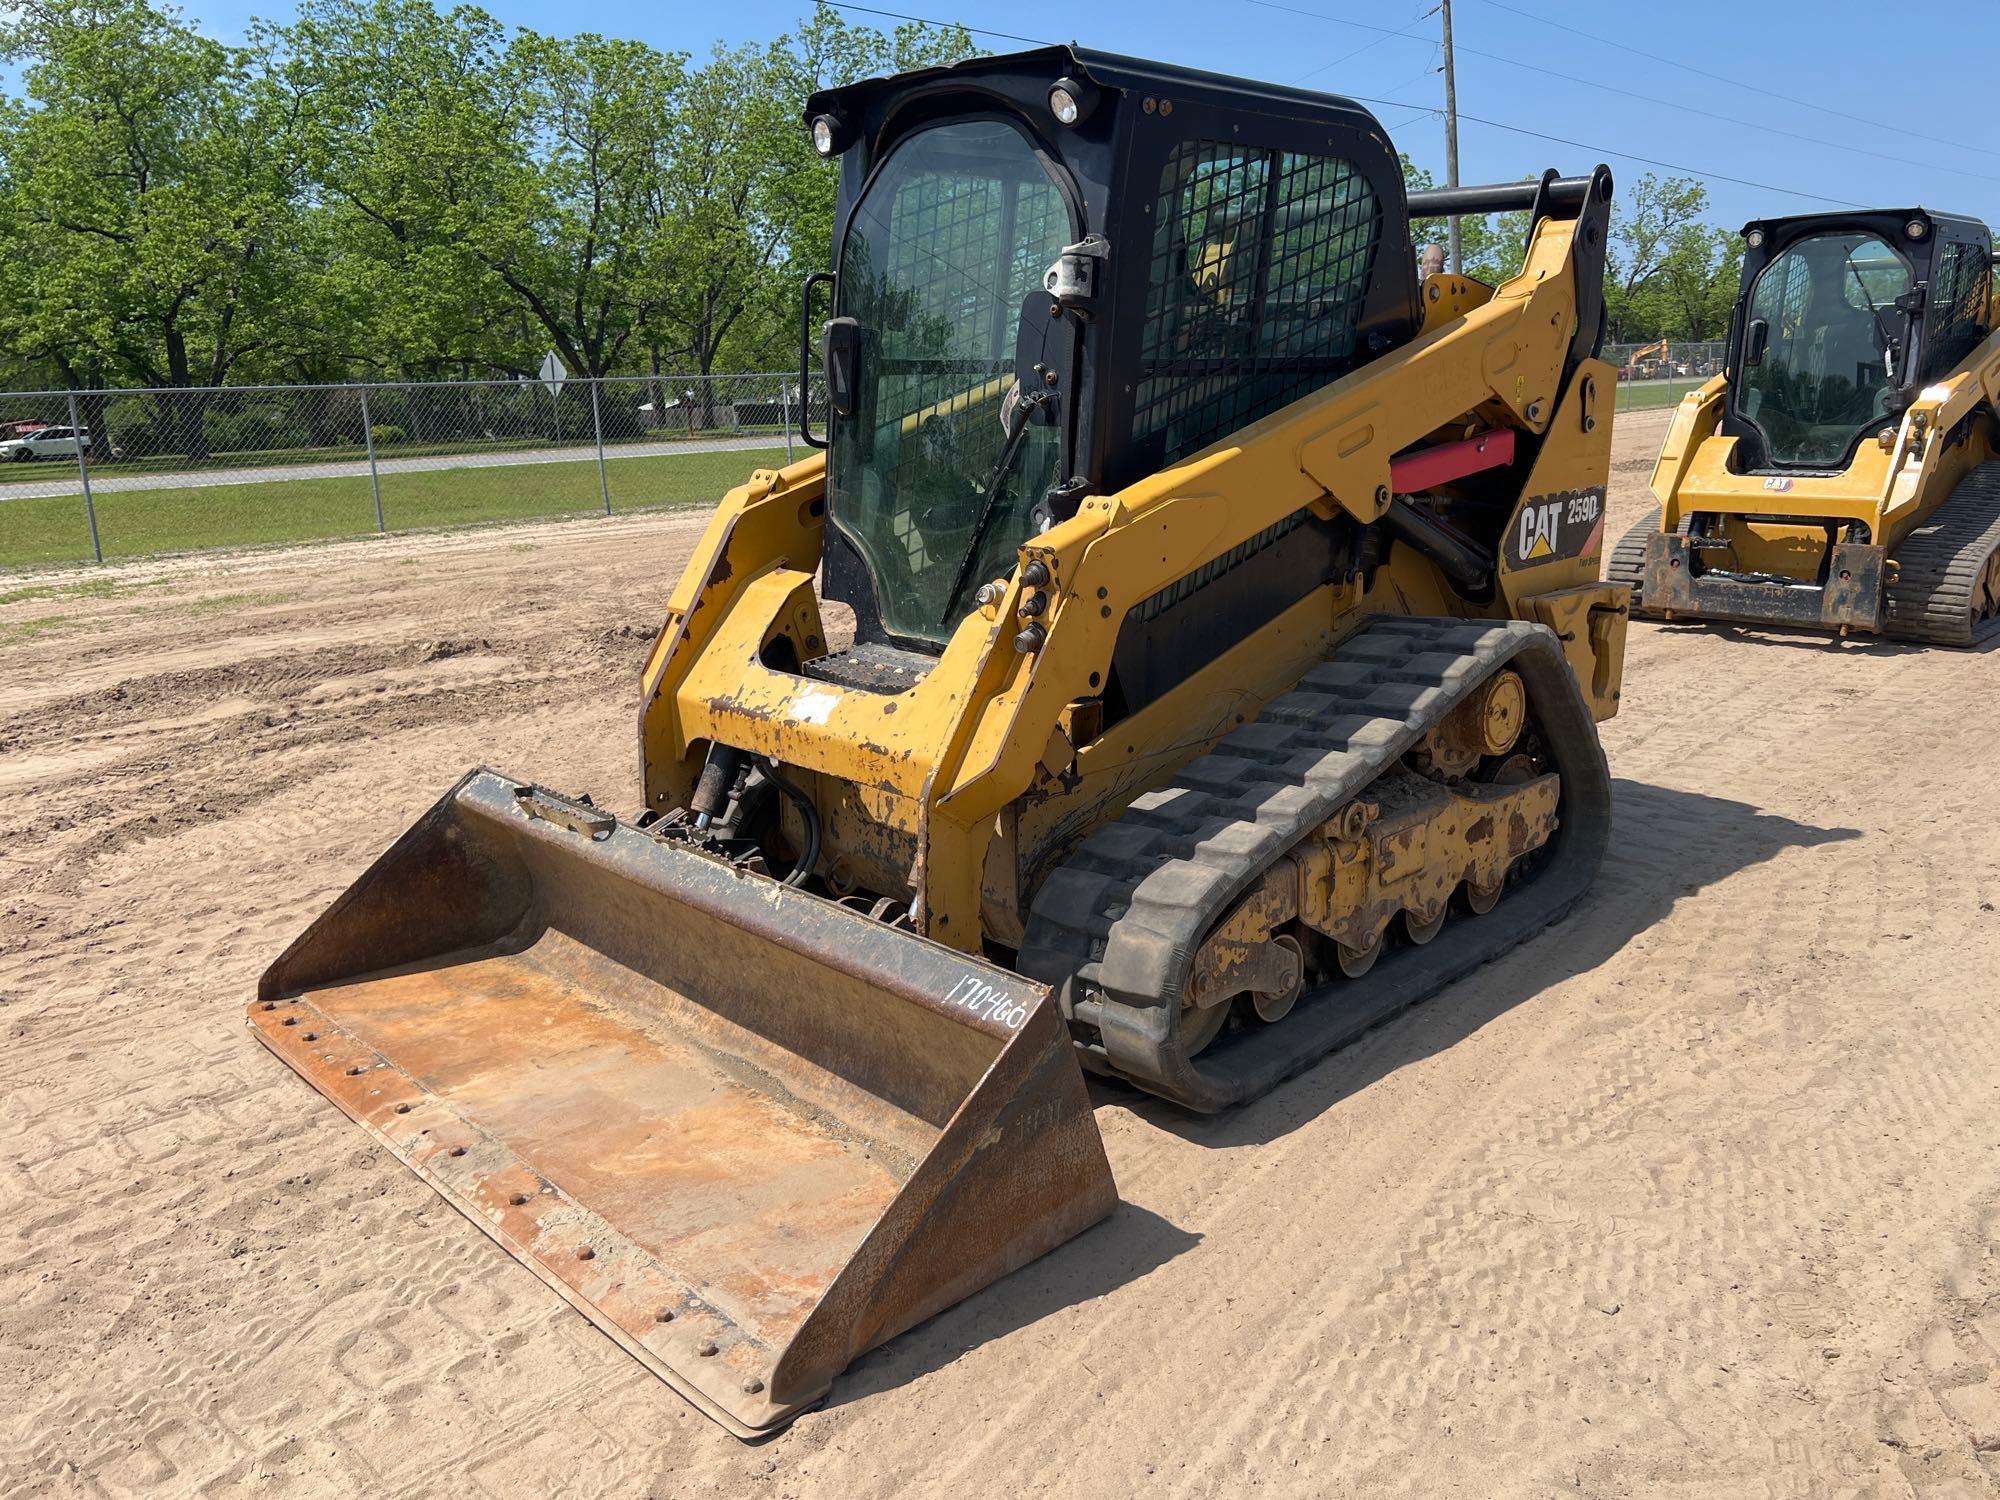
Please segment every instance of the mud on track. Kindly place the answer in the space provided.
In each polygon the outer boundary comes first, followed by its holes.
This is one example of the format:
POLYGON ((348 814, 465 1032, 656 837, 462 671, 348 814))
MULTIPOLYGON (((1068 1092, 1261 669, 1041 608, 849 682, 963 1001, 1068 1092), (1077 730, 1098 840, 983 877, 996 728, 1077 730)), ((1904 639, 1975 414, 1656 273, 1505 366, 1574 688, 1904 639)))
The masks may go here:
MULTIPOLYGON (((465 768, 480 761, 633 806, 636 669, 699 517, 657 516, 121 569, 0 606, 0 1390, 0 1492, 36 1494, 1110 1494, 1975 1496, 2000 1479, 2000 855, 1995 836, 2000 658, 1704 628, 1635 628, 1623 715, 1606 730, 1621 821, 1600 887, 1572 919, 1248 1110, 1198 1123, 1107 1089, 1095 1097, 1125 1205, 1108 1224, 858 1363, 827 1408, 756 1449, 712 1429, 253 1043, 240 1018, 262 964, 465 768)), ((1621 415, 1611 537, 1648 504, 1642 486, 1665 415, 1621 415)))

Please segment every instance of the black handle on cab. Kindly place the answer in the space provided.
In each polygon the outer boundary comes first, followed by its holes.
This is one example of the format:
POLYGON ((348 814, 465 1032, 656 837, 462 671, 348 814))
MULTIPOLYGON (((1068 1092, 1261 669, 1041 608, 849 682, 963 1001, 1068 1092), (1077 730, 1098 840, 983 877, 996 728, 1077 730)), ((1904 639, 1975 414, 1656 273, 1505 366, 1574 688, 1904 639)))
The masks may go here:
POLYGON ((1755 319, 1748 323, 1743 363, 1746 368, 1755 367, 1761 364, 1768 344, 1769 325, 1766 319, 1755 319))
POLYGON ((815 343, 813 332, 813 292, 816 285, 822 283, 832 285, 836 279, 833 273, 815 272, 805 276, 802 287, 799 347, 798 434, 801 440, 809 446, 824 450, 828 445, 827 440, 812 433, 810 421, 810 390, 811 366, 815 343))

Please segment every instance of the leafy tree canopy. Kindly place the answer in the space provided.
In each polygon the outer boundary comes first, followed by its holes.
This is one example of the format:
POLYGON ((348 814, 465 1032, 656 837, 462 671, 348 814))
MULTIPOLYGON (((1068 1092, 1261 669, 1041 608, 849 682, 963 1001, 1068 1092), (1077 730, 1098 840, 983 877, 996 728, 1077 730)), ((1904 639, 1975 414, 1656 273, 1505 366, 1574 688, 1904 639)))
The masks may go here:
MULTIPOLYGON (((794 357, 799 269, 823 264, 833 233, 834 170, 813 154, 799 114, 813 89, 961 59, 976 51, 964 28, 904 24, 890 31, 850 23, 825 5, 773 41, 695 56, 590 33, 561 38, 509 29, 475 5, 419 0, 305 0, 290 22, 255 24, 240 47, 206 37, 165 0, 18 0, 0 23, 0 57, 19 66, 21 98, 0 98, 0 262, 11 294, 0 307, 0 362, 8 385, 199 387, 227 383, 529 375, 550 348, 577 374, 785 368, 794 357)), ((1707 200, 1698 183, 1648 177, 1619 194, 1607 298, 1613 338, 1714 337, 1727 324, 1739 251, 1701 219, 1707 200)), ((1527 222, 1518 214, 1462 220, 1466 270, 1494 282, 1518 270, 1527 222)), ((1442 220, 1415 225, 1417 244, 1445 235, 1442 220)), ((199 445, 200 411, 188 405, 188 444, 199 445)), ((1410 187, 1432 183, 1405 160, 1410 187)))

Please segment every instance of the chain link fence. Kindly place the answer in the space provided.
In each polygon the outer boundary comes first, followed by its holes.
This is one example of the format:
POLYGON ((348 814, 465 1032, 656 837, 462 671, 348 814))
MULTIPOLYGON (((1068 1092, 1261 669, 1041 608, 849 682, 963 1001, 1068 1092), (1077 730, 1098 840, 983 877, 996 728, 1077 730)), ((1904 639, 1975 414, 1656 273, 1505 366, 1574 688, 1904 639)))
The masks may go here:
MULTIPOLYGON (((512 381, 0 393, 0 568, 226 546, 270 544, 361 534, 713 502, 754 468, 777 466, 809 451, 798 435, 802 391, 797 376, 756 374, 512 381)), ((803 393, 814 432, 825 429, 824 388, 814 379, 803 393)))
MULTIPOLYGON (((0 393, 0 568, 579 514, 711 503, 756 467, 781 464, 808 451, 798 435, 801 393, 797 376, 765 373, 714 377, 670 375, 584 379, 0 393)), ((1722 368, 1722 342, 1606 345, 1603 357, 1619 369, 1619 409, 1669 406, 1722 368)), ((825 394, 817 377, 804 390, 813 429, 825 430, 825 394)))
POLYGON ((1722 371, 1726 353, 1725 341, 1681 342, 1663 340, 1646 343, 1605 344, 1601 357, 1619 370, 1618 410, 1632 410, 1674 406, 1682 396, 1722 371))

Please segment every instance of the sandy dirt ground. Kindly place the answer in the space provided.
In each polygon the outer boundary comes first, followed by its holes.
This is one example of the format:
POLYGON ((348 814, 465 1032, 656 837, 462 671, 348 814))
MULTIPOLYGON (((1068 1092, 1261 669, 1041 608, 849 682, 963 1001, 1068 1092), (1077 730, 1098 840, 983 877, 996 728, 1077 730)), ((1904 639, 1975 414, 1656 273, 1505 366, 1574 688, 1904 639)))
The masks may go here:
MULTIPOLYGON (((742 1446, 699 1417, 255 1044, 241 1018, 262 965, 467 766, 481 761, 635 807, 634 674, 698 519, 684 514, 117 569, 113 594, 36 596, 0 606, 0 1391, 0 1492, 98 1495, 955 1495, 1974 1496, 2000 1488, 2000 876, 1994 841, 2000 659, 1726 629, 1635 627, 1622 715, 1605 729, 1620 822, 1599 886, 1570 919, 1246 1110, 1198 1121, 1108 1089, 1094 1095, 1124 1205, 1107 1224, 857 1363, 828 1405, 767 1445, 742 1446)), ((1665 414, 1620 417, 1612 535, 1647 506, 1642 486, 1665 414)))

